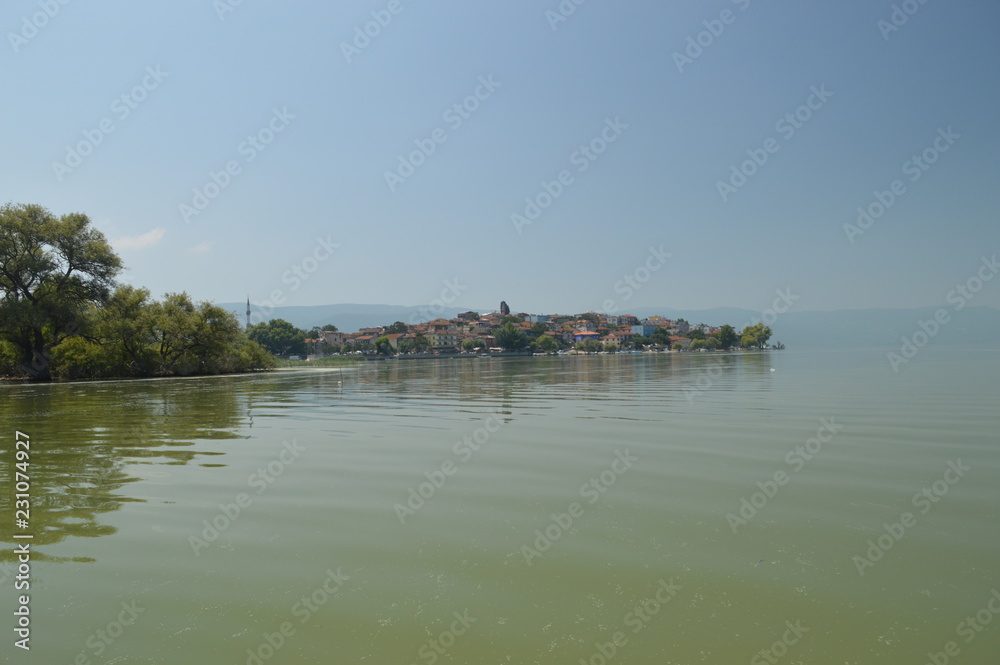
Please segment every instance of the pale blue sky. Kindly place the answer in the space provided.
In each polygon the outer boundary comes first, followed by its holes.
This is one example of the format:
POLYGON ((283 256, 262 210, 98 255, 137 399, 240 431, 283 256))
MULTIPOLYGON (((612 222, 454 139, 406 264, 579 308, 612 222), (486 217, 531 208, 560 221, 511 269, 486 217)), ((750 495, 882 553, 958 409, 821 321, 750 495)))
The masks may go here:
MULTIPOLYGON (((84 211, 116 244, 129 269, 123 278, 157 293, 186 290, 197 299, 264 301, 276 289, 291 306, 351 302, 422 305, 440 296, 449 279, 461 285, 455 304, 494 308, 504 298, 514 310, 531 312, 599 310, 611 298, 621 310, 652 306, 692 309, 730 306, 761 310, 784 288, 799 296, 802 310, 943 305, 948 292, 1000 248, 998 174, 998 5, 986 0, 928 1, 885 39, 877 22, 890 19, 894 3, 865 0, 819 3, 759 0, 680 2, 588 0, 553 30, 545 11, 558 11, 558 0, 485 3, 401 1, 390 23, 348 62, 341 48, 390 1, 285 3, 245 0, 221 18, 211 0, 177 0, 167 3, 71 2, 47 18, 44 1, 8 0, 0 10, 0 74, 4 90, 0 200, 43 204, 56 213, 84 211), (897 178, 906 190, 875 224, 849 242, 843 227, 897 178), (511 218, 566 168, 574 179, 539 218, 517 232, 511 218), (716 184, 771 137, 778 150, 724 202, 716 184), (384 174, 437 128, 446 140, 392 191, 384 174), (184 217, 180 207, 232 160, 240 170, 200 214, 184 217), (583 173, 573 153, 616 118, 628 126, 583 173), (724 30, 681 72, 672 56, 728 9, 724 30), (915 183, 903 166, 948 128, 958 136, 915 183), (661 246, 672 257, 629 297, 614 286, 661 246), (794 133, 775 124, 824 86, 831 94, 794 133), (460 123, 445 111, 476 92, 480 77, 498 83, 460 123), (71 172, 55 166, 87 133, 102 140, 71 172), (241 142, 272 124, 274 140, 259 151, 241 142), (339 245, 325 262, 311 263, 319 236, 339 245), (304 281, 287 272, 295 266, 316 270, 304 281), (142 82, 129 108, 119 99, 142 82)), ((983 287, 972 304, 1000 306, 999 279, 983 287)))

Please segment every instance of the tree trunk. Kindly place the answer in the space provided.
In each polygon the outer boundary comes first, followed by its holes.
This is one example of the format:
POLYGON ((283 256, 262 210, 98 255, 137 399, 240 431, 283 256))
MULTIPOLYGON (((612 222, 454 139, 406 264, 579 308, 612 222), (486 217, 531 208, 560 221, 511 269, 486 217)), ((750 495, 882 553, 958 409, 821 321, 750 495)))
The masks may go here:
POLYGON ((32 380, 39 381, 51 381, 50 360, 50 356, 43 346, 40 348, 25 349, 22 354, 21 366, 28 374, 32 380))

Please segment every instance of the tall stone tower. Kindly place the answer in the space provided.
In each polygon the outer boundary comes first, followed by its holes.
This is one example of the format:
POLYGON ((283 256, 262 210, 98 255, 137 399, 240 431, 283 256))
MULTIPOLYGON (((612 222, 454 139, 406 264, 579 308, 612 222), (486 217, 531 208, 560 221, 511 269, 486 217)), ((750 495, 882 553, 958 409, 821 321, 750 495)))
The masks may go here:
POLYGON ((509 307, 505 301, 501 301, 500 308, 500 314, 505 316, 510 314, 510 310, 509 307))
POLYGON ((247 298, 246 321, 246 330, 249 330, 251 326, 251 310, 249 298, 247 298))

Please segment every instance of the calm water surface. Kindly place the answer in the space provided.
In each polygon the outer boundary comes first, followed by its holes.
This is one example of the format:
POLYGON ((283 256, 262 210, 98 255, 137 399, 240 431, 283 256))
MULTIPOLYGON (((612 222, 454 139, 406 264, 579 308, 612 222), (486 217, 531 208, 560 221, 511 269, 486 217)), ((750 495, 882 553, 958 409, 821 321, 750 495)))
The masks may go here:
POLYGON ((921 663, 953 641, 962 665, 995 664, 1000 656, 1000 621, 989 608, 992 592, 1000 589, 1000 388, 1000 352, 929 349, 895 375, 880 351, 689 354, 382 362, 335 370, 288 371, 254 376, 37 386, 0 385, 2 582, 3 662, 219 664, 224 663, 603 663, 921 663), (31 435, 32 519, 31 652, 13 647, 13 431, 31 435))

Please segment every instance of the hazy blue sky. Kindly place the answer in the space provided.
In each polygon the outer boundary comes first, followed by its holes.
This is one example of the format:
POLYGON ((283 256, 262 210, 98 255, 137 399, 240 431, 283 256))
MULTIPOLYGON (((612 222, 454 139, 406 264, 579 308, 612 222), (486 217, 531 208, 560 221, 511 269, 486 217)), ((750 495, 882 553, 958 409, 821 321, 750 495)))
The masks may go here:
MULTIPOLYGON (((276 290, 291 305, 357 302, 414 305, 429 303, 457 281, 455 304, 495 308, 503 298, 518 312, 576 311, 658 306, 695 309, 725 306, 765 309, 786 288, 802 310, 939 305, 1000 249, 998 225, 1000 6, 987 0, 896 2, 863 0, 818 3, 752 0, 693 2, 587 0, 561 21, 559 0, 299 2, 180 0, 158 3, 7 0, 0 11, 3 105, 0 199, 43 204, 57 214, 84 211, 113 240, 129 269, 124 278, 157 294, 182 290, 212 301, 265 300, 276 290), (882 217, 851 239, 845 229, 897 179, 897 194, 882 217), (564 172, 562 190, 530 225, 511 221, 564 172), (636 290, 623 284, 660 247, 671 256, 636 290), (436 148, 413 171, 387 183, 419 141, 436 148), (736 189, 719 189, 751 154, 768 158, 736 189), (602 130, 611 141, 592 161, 577 150, 595 140, 600 151, 602 130), (907 163, 926 150, 934 164, 907 163), (194 189, 214 197, 199 202, 194 189)), ((984 285, 971 304, 1000 306, 999 279, 984 285)))

